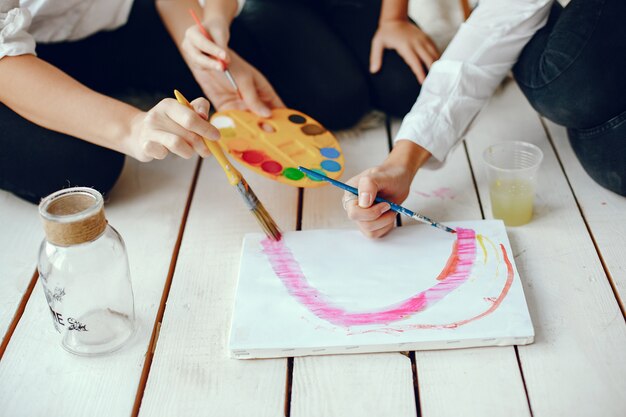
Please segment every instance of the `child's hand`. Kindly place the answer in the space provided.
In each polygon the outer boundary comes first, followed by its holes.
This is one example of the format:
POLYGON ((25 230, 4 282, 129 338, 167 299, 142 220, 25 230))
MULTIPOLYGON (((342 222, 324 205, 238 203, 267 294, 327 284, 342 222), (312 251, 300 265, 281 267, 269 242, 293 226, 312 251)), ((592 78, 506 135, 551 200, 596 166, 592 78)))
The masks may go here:
POLYGON ((372 39, 370 59, 370 73, 376 73, 381 69, 384 49, 394 49, 401 56, 416 76, 421 85, 427 76, 424 67, 429 68, 440 56, 438 49, 430 38, 422 31, 408 20, 383 20, 380 23, 377 31, 372 39))
POLYGON ((230 35, 229 30, 229 25, 225 19, 215 18, 202 23, 211 38, 209 41, 197 25, 190 26, 186 31, 182 44, 182 48, 188 59, 189 63, 192 69, 201 70, 214 70, 223 71, 224 69, 221 62, 215 58, 221 59, 226 64, 230 64, 230 57, 228 53, 227 47, 230 35))
POLYGON ((218 110, 236 109, 249 110, 262 117, 270 117, 272 108, 286 107, 265 77, 255 68, 230 49, 229 54, 231 61, 229 68, 240 90, 241 96, 240 98, 224 74, 220 71, 213 70, 205 71, 192 70, 196 79, 207 96, 213 103, 218 110))
POLYGON ((141 112, 133 119, 130 131, 130 135, 126 140, 127 154, 143 162, 149 161, 153 159, 163 159, 171 152, 189 160, 195 153, 206 158, 210 153, 202 138, 217 140, 220 136, 219 131, 207 121, 210 105, 207 99, 198 98, 191 103, 195 111, 183 106, 174 99, 169 98, 163 100, 147 112, 141 112))
POLYGON ((408 140, 399 140, 386 160, 379 166, 367 170, 349 180, 348 184, 358 188, 359 194, 358 198, 350 193, 344 193, 343 205, 350 219, 355 220, 362 233, 371 238, 381 237, 394 228, 396 213, 390 210, 389 203, 379 203, 373 204, 377 195, 400 205, 408 196, 413 179, 418 170, 427 160, 430 156, 429 152, 420 146, 408 140))
POLYGON ((373 203, 377 195, 398 204, 402 203, 408 195, 413 176, 404 167, 387 164, 369 169, 349 180, 347 184, 357 187, 359 191, 358 198, 347 191, 344 195, 343 204, 350 219, 356 221, 359 228, 363 234, 371 238, 381 237, 394 228, 396 213, 391 211, 388 203, 373 203))

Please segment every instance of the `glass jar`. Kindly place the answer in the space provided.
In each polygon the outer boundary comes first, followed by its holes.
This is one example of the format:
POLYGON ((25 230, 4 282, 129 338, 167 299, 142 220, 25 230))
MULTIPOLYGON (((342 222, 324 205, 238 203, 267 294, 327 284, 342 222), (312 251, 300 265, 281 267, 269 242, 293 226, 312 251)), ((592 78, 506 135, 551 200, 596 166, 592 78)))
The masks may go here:
POLYGON ((121 348, 134 332, 135 326, 134 301, 127 255, 123 240, 116 230, 107 223, 104 213, 102 195, 92 188, 76 187, 58 191, 43 199, 39 206, 39 212, 44 224, 45 237, 40 247, 38 260, 39 280, 43 287, 56 330, 60 333, 62 347, 72 353, 85 356, 108 353, 121 348))

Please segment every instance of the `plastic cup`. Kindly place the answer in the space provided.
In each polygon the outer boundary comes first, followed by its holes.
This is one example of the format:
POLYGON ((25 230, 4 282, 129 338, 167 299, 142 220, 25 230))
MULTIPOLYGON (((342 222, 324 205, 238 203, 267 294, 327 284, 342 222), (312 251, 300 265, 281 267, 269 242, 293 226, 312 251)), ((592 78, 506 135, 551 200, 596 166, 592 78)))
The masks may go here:
POLYGON ((504 221, 506 226, 518 226, 526 224, 532 219, 535 190, 538 170, 543 157, 541 149, 530 143, 519 141, 513 141, 494 144, 486 148, 483 154, 483 159, 486 165, 489 184, 491 205, 493 217, 504 221))

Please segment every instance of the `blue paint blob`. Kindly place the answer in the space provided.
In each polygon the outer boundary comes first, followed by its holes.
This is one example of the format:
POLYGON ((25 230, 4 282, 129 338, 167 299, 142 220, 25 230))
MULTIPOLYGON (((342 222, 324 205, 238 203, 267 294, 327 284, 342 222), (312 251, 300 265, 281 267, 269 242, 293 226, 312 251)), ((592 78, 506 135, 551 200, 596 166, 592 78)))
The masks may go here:
MULTIPOLYGON (((307 174, 307 177, 312 180, 317 182, 322 181, 322 180, 318 178, 312 177, 307 174)), ((316 169, 312 169, 310 170, 316 172, 325 176, 326 175, 322 170, 316 169)))
POLYGON ((325 170, 329 172, 337 172, 341 170, 341 165, 335 161, 329 160, 325 160, 321 162, 321 167, 325 170))
POLYGON ((321 155, 325 157, 326 158, 330 158, 334 159, 339 157, 340 153, 337 149, 333 148, 321 148, 320 151, 321 155))

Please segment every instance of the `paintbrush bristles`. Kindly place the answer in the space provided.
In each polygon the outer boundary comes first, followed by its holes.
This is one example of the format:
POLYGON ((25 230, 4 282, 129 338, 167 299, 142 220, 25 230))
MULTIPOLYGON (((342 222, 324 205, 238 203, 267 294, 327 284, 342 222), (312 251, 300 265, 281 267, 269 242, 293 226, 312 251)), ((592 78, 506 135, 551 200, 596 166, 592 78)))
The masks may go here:
POLYGON ((264 231, 268 237, 275 241, 279 241, 281 239, 282 235, 280 231, 275 223, 267 211, 260 202, 255 210, 253 210, 253 213, 264 230, 264 231))
POLYGON ((280 231, 276 224, 262 204, 258 199, 243 177, 242 177, 240 182, 236 186, 239 192, 249 209, 254 215, 268 237, 276 241, 280 240, 282 236, 280 231))

